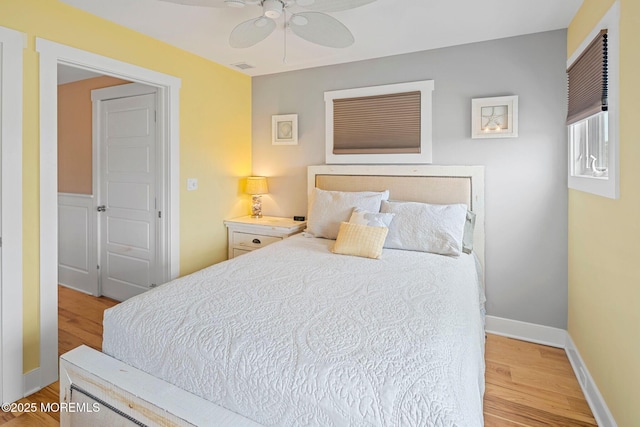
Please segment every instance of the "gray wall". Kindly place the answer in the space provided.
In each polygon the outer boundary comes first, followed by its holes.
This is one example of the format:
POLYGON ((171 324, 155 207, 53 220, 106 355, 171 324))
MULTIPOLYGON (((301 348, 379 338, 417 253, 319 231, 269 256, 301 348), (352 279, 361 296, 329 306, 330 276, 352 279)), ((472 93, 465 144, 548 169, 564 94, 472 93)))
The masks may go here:
POLYGON ((433 123, 433 164, 486 165, 486 285, 488 314, 565 329, 567 325, 567 234, 566 133, 564 122, 566 111, 566 31, 561 30, 358 62, 257 77, 253 78, 252 130, 253 134, 253 173, 269 176, 270 193, 263 201, 265 214, 285 216, 306 214, 306 165, 324 164, 324 91, 429 79, 435 80, 433 123), (519 95, 519 137, 503 139, 470 139, 471 98, 502 95, 519 95), (292 113, 299 114, 299 146, 271 146, 271 115, 292 113))

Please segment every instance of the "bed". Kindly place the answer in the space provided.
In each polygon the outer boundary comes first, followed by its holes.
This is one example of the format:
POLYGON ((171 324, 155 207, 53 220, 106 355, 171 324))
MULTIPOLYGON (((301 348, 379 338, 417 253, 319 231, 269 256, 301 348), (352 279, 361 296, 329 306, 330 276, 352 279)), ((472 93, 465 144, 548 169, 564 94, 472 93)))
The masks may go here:
POLYGON ((116 306, 105 313, 103 354, 82 346, 61 357, 61 402, 87 409, 98 403, 99 411, 62 411, 60 424, 123 425, 394 425, 481 426, 484 379, 483 275, 484 247, 483 171, 481 167, 409 166, 309 166, 309 191, 351 192, 388 190, 389 205, 399 201, 466 205, 475 215, 475 226, 472 230, 474 253, 446 256, 416 250, 384 249, 379 259, 332 253, 339 240, 298 235, 176 280, 116 306))

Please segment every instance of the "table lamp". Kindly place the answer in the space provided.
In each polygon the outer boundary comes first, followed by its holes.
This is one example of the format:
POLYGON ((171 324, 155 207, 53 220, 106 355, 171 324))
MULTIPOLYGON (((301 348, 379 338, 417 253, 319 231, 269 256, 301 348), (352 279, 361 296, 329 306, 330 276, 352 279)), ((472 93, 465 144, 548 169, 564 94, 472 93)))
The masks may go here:
POLYGON ((267 180, 266 177, 255 176, 251 176, 247 178, 245 193, 252 195, 252 218, 262 218, 261 195, 263 194, 267 194, 268 192, 267 180))

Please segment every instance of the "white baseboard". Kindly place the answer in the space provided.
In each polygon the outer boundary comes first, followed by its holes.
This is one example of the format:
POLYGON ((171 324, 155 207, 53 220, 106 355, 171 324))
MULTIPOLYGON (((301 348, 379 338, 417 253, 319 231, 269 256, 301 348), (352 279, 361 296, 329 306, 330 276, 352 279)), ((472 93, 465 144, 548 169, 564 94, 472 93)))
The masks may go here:
POLYGON ((486 332, 530 342, 560 348, 566 348, 566 343, 567 331, 562 329, 545 326, 487 315, 486 318, 486 332))
POLYGON ((574 343, 569 334, 567 334, 567 340, 565 350, 587 401, 592 411, 597 423, 601 427, 618 427, 601 394, 589 372, 574 343))
POLYGON ((66 284, 59 280, 60 283, 58 283, 59 285, 87 295, 96 296, 97 296, 87 291, 71 285, 66 284))
POLYGON ((566 330, 492 316, 486 316, 486 332, 530 342, 564 349, 598 426, 603 427, 618 427, 604 400, 569 334, 566 330))
POLYGON ((42 389, 43 387, 41 381, 40 368, 37 368, 27 373, 23 374, 23 392, 25 397, 34 393, 42 389))

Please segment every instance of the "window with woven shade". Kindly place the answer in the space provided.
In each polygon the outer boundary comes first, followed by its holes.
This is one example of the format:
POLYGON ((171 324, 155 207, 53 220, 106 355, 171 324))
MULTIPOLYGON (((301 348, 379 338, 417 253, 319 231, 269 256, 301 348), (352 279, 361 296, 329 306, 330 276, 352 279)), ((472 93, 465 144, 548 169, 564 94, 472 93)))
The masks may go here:
POLYGON ((569 125, 604 111, 608 111, 608 31, 604 28, 567 70, 569 83, 568 98, 568 111, 567 124, 569 125))
POLYGON ((434 84, 433 80, 421 81, 325 92, 326 140, 326 163, 431 163, 432 131, 432 95, 434 84))
POLYGON ((575 189, 616 199, 619 193, 618 176, 618 105, 619 19, 619 6, 616 2, 568 62, 567 74, 568 78, 568 107, 567 118, 569 153, 569 188, 575 189))
POLYGON ((333 150, 334 154, 409 153, 420 153, 421 111, 421 93, 417 91, 402 93, 388 94, 364 97, 333 99, 334 121, 333 150))

